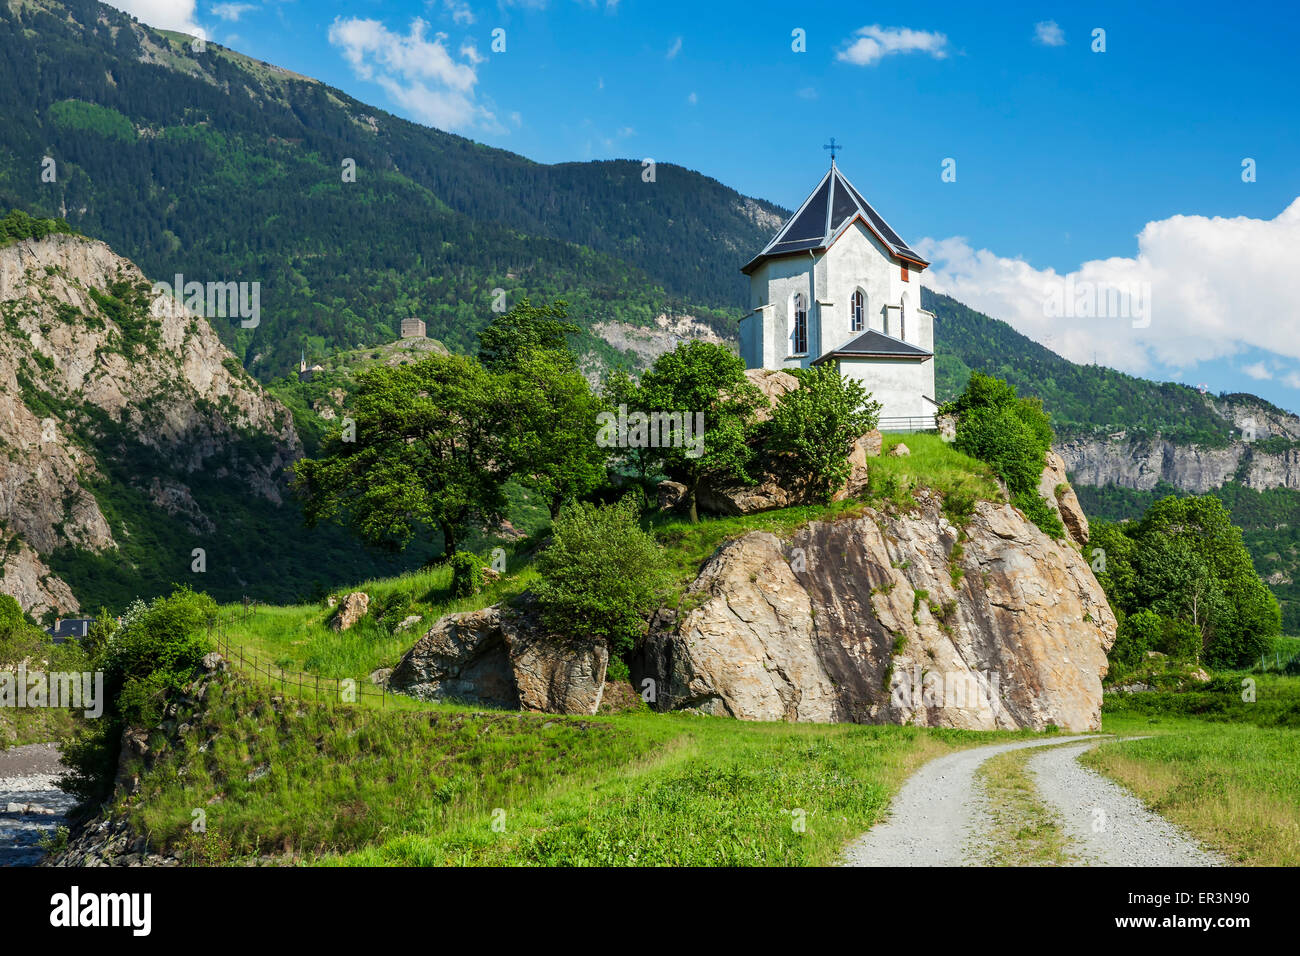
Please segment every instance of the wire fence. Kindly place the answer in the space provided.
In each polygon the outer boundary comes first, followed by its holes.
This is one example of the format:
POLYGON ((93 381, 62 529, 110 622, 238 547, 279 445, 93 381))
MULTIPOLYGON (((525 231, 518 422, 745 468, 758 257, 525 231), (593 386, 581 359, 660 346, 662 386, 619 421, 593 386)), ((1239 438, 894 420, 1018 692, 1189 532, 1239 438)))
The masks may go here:
POLYGON ((376 684, 370 681, 351 678, 332 678, 296 671, 290 671, 259 655, 255 651, 233 638, 229 629, 236 624, 245 624, 256 612, 256 604, 245 599, 243 605, 228 615, 210 617, 208 623, 208 633, 213 645, 232 667, 237 667, 243 672, 266 678, 273 687, 278 684, 283 695, 294 694, 303 700, 330 701, 337 703, 365 703, 367 698, 377 701, 381 709, 388 706, 390 697, 385 680, 376 684))
POLYGON ((1272 655, 1261 654, 1257 669, 1262 672, 1280 672, 1289 674, 1300 673, 1300 653, 1285 656, 1281 651, 1275 651, 1272 655))

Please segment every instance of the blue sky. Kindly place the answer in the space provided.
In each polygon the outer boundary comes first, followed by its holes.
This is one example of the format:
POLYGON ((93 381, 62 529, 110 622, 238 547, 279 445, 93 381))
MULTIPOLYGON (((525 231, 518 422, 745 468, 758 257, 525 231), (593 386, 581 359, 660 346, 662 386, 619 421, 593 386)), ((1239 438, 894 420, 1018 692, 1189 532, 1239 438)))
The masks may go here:
POLYGON ((1005 320, 1078 362, 1097 360, 1135 373, 1258 393, 1290 409, 1300 409, 1300 270, 1300 207, 1283 215, 1300 194, 1300 124, 1296 123, 1300 13, 1285 4, 954 4, 912 8, 861 3, 677 2, 673 0, 409 0, 405 2, 122 0, 118 5, 159 26, 199 25, 217 42, 340 87, 365 102, 546 162, 622 157, 681 163, 747 193, 794 207, 824 172, 828 136, 844 144, 840 166, 900 233, 934 260, 931 284, 1005 320), (1044 315, 1043 288, 1071 273, 1080 282, 1150 284, 1150 322, 1044 315), (505 52, 492 52, 493 29, 505 30, 505 52), (941 179, 943 160, 955 159, 956 181, 941 179), (793 50, 795 29, 806 31, 806 50, 793 50), (1105 30, 1105 52, 1093 51, 1096 28, 1105 30), (1254 182, 1242 181, 1246 159, 1254 160, 1254 182))

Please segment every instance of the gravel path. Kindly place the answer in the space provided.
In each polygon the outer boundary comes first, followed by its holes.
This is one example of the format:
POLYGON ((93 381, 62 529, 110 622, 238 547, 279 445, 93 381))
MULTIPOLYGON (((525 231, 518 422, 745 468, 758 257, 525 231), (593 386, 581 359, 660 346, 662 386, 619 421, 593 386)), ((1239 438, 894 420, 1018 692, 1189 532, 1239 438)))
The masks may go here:
POLYGON ((36 864, 44 854, 38 844, 42 836, 65 822, 65 815, 75 803, 74 798, 55 787, 55 778, 64 771, 56 744, 32 744, 0 751, 0 866, 28 866, 36 864))
POLYGON ((1026 765, 1037 784, 1041 798, 1059 814, 1063 827, 1083 865, 1098 866, 1225 866, 1230 864, 1217 853, 1204 849, 1182 830, 1146 808, 1140 800, 1100 774, 1079 764, 1076 759, 1094 743, 1052 749, 1030 757, 1026 765))
POLYGON ((961 866, 978 862, 967 843, 982 830, 981 797, 973 778, 975 770, 985 761, 1002 753, 1032 747, 1040 747, 1096 738, 1083 736, 1067 736, 972 748, 937 758, 924 765, 906 782, 892 803, 889 818, 849 845, 844 852, 842 864, 852 866, 961 866))

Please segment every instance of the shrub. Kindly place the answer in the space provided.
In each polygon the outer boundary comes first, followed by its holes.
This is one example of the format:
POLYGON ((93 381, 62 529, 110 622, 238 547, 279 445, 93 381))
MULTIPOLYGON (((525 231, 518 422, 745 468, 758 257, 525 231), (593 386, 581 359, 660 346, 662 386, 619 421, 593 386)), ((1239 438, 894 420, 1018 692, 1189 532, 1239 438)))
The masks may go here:
POLYGON ((666 559, 660 546, 639 526, 639 509, 632 499, 627 498, 606 507, 582 503, 566 504, 554 523, 552 544, 536 560, 541 580, 534 590, 540 606, 543 624, 553 632, 579 638, 607 641, 612 653, 625 653, 645 631, 647 620, 668 581, 666 559))
POLYGON ((1147 651, 1153 649, 1161 636, 1163 624, 1159 614, 1149 610, 1142 610, 1123 618, 1117 631, 1116 640, 1108 655, 1111 661, 1127 668, 1137 667, 1144 661, 1147 651))
POLYGON ((91 804, 109 797, 118 761, 122 730, 128 726, 152 727, 160 721, 167 695, 191 680, 205 654, 212 648, 205 631, 217 608, 211 597, 182 586, 167 597, 160 597, 147 604, 138 600, 127 609, 120 624, 106 636, 92 665, 104 673, 104 713, 100 719, 87 721, 77 736, 62 747, 62 758, 69 771, 59 785, 66 791, 91 804))
POLYGON ((1037 489, 1046 461, 1046 454, 1054 437, 1049 418, 1038 399, 1019 398, 1014 387, 998 379, 974 371, 964 392, 957 400, 943 407, 942 412, 959 414, 954 447, 990 464, 1006 484, 1013 503, 1047 535, 1058 538, 1065 534, 1058 513, 1043 501, 1037 489))
POLYGON ((824 502, 829 503, 836 489, 843 485, 852 470, 848 458, 855 440, 876 426, 881 406, 858 381, 842 376, 836 367, 827 365, 801 371, 801 386, 781 397, 770 419, 767 442, 770 450, 794 454, 799 472, 808 475, 824 502))
POLYGON ((451 595, 455 600, 479 594, 485 586, 484 571, 485 564, 477 555, 470 552, 458 551, 452 557, 450 562, 452 571, 451 595))

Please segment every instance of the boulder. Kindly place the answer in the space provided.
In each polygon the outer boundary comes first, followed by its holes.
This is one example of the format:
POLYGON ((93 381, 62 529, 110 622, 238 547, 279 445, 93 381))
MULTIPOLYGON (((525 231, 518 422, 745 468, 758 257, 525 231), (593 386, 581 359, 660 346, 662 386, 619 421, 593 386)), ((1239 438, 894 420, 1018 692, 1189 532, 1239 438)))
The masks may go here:
POLYGON ((368 610, 370 600, 368 594, 359 591, 350 593, 342 599, 329 625, 332 630, 340 632, 349 629, 365 616, 368 610))
POLYGON ((388 677, 389 688, 423 700, 456 700, 477 705, 566 714, 594 714, 600 704, 609 654, 604 644, 563 639, 543 632, 532 607, 518 609, 496 605, 479 610, 448 615, 438 620, 397 665, 388 677))
POLYGON ((1069 483, 1065 464, 1060 455, 1049 449, 1046 454, 1046 463, 1039 482, 1038 493, 1059 515, 1071 539, 1080 546, 1087 544, 1089 537, 1089 527, 1088 520, 1076 495, 1069 483))
POLYGON ((891 448, 887 455, 894 457, 904 457, 910 455, 910 450, 905 443, 901 442, 891 448))
POLYGON ((863 458, 876 457, 881 455, 883 443, 883 435, 878 429, 873 429, 859 438, 855 444, 854 449, 855 454, 861 451, 863 458))
POLYGON ((658 504, 659 508, 666 511, 673 510, 682 505, 686 497, 688 489, 684 483, 667 480, 659 483, 657 487, 658 491, 658 504))
POLYGON ((781 397, 799 387, 799 381, 790 373, 778 370, 758 369, 746 369, 745 374, 746 378, 761 391, 770 404, 770 407, 759 407, 754 416, 755 421, 760 422, 770 420, 772 413, 772 409, 779 401, 781 397))
POLYGON ((940 437, 943 441, 951 443, 956 439, 957 416, 952 414, 945 414, 936 416, 936 423, 940 437))
POLYGON ((680 615, 661 610, 633 666, 634 687, 647 677, 655 681, 657 709, 680 709, 752 720, 889 723, 981 729, 1058 727, 1073 731, 1098 729, 1107 651, 1114 641, 1116 623, 1103 592, 1077 548, 1051 540, 1010 505, 978 501, 955 565, 951 555, 960 531, 946 519, 938 496, 922 491, 915 514, 890 515, 867 509, 863 515, 805 525, 786 542, 767 532, 753 532, 720 546, 689 589, 680 615))

